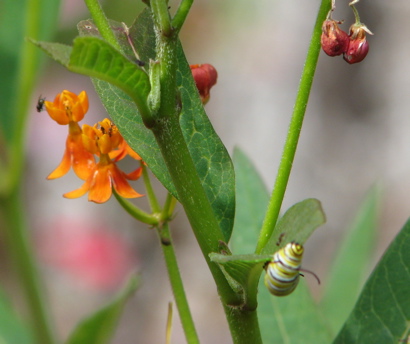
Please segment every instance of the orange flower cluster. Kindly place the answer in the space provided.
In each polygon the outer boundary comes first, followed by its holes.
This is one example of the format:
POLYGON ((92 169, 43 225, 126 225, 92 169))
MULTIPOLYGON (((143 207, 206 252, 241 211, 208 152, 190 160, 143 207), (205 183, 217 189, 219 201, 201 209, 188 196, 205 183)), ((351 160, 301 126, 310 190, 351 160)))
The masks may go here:
POLYGON ((113 187, 118 194, 125 198, 134 198, 143 196, 135 191, 129 184, 127 180, 137 180, 141 175, 142 171, 141 167, 130 173, 126 174, 117 167, 116 163, 127 155, 137 160, 141 160, 140 156, 131 149, 123 138, 114 124, 107 119, 92 126, 84 124, 81 129, 78 122, 82 120, 89 107, 87 94, 83 90, 78 96, 70 91, 65 90, 54 98, 54 102, 44 101, 45 108, 52 119, 62 125, 68 125, 69 129, 64 156, 60 164, 46 179, 54 179, 64 176, 72 167, 77 176, 86 182, 79 189, 63 194, 67 198, 79 198, 88 192, 88 200, 98 203, 105 203, 111 196, 113 187), (100 157, 97 164, 94 156, 100 157))

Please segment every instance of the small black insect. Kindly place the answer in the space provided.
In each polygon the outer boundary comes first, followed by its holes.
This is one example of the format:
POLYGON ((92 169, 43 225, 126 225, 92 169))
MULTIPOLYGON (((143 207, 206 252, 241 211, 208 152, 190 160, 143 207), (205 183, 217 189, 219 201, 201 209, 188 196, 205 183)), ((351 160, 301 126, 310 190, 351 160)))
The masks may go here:
POLYGON ((36 106, 37 112, 40 112, 44 110, 44 104, 46 97, 42 98, 41 94, 38 99, 37 105, 36 106))

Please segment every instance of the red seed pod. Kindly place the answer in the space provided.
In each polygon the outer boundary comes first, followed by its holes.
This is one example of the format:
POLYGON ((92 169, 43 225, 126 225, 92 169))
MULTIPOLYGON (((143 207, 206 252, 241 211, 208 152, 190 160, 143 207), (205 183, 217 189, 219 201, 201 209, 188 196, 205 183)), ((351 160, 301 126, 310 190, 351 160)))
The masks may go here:
POLYGON ((332 56, 338 56, 346 52, 348 48, 349 44, 349 37, 346 32, 340 29, 338 24, 342 23, 332 19, 328 19, 323 22, 322 28, 321 45, 323 50, 327 55, 332 56))
POLYGON ((210 90, 212 86, 216 84, 217 80, 217 71, 212 65, 208 64, 198 64, 192 65, 190 67, 197 87, 203 104, 206 104, 210 97, 210 90))
POLYGON ((350 28, 350 34, 349 36, 350 40, 348 50, 344 54, 343 59, 350 64, 361 62, 365 58, 368 53, 369 49, 369 45, 366 39, 366 33, 372 34, 370 30, 368 30, 366 26, 362 24, 353 24, 350 28))

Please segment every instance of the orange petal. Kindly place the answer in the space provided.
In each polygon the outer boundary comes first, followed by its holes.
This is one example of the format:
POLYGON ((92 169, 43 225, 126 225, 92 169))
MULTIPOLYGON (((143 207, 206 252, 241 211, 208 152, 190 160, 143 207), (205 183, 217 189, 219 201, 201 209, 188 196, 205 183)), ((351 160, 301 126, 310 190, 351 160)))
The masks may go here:
POLYGON ((85 182, 80 188, 70 192, 64 194, 63 197, 71 199, 78 198, 86 194, 89 189, 90 181, 93 179, 91 178, 85 182))
POLYGON ((111 172, 113 183, 114 188, 119 195, 125 198, 135 198, 145 196, 141 194, 140 194, 133 189, 129 184, 126 179, 126 175, 114 165, 116 167, 111 169, 111 172))
MULTIPOLYGON (((142 159, 139 154, 134 151, 128 144, 129 143, 124 143, 126 144, 126 150, 129 155, 136 160, 142 160, 142 159)), ((125 142, 125 140, 123 141, 125 142)))
POLYGON ((62 125, 67 125, 69 122, 69 118, 66 113, 66 111, 56 106, 52 102, 46 101, 44 103, 49 116, 59 124, 62 125))
POLYGON ((51 173, 49 175, 46 179, 50 180, 62 177, 63 176, 68 173, 69 170, 71 165, 71 160, 69 152, 66 150, 64 153, 62 160, 57 168, 51 173))
POLYGON ((126 174, 125 175, 126 179, 131 180, 135 180, 139 179, 142 174, 142 167, 140 167, 138 168, 134 171, 130 173, 126 174))
POLYGON ((84 117, 85 113, 83 110, 81 103, 77 102, 78 103, 73 103, 71 108, 72 120, 73 121, 77 122, 81 121, 84 117))
POLYGON ((73 135, 68 135, 66 143, 66 151, 69 152, 71 164, 75 173, 80 179, 85 180, 89 177, 96 165, 95 160, 93 155, 84 148, 83 143, 82 134, 77 134, 73 135))
POLYGON ((93 176, 89 192, 88 200, 97 203, 103 203, 107 201, 111 197, 112 193, 112 184, 110 174, 110 169, 111 165, 102 166, 99 164, 97 169, 93 176))

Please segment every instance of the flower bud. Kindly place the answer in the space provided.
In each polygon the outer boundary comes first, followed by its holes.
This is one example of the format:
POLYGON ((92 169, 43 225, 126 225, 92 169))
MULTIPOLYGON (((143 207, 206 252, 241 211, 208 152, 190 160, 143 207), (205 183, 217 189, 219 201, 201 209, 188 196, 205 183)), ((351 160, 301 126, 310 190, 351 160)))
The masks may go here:
POLYGON ((212 86, 216 84, 217 80, 217 71, 212 65, 208 64, 198 64, 196 65, 191 65, 190 67, 197 87, 203 104, 206 104, 209 99, 210 95, 210 90, 212 86))
POLYGON ((343 57, 345 61, 351 64, 357 63, 362 61, 366 56, 369 50, 369 45, 366 39, 366 32, 372 34, 370 30, 368 30, 366 26, 362 24, 353 24, 350 28, 350 33, 349 37, 350 39, 349 46, 343 57))
POLYGON ((341 23, 332 19, 328 19, 323 22, 322 28, 321 45, 323 50, 327 55, 332 56, 338 56, 346 52, 348 48, 349 44, 349 38, 346 32, 340 29, 338 25, 341 23))

